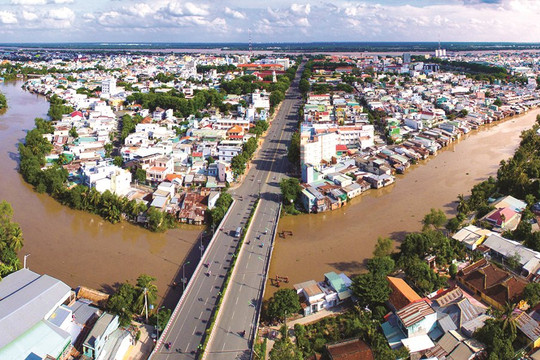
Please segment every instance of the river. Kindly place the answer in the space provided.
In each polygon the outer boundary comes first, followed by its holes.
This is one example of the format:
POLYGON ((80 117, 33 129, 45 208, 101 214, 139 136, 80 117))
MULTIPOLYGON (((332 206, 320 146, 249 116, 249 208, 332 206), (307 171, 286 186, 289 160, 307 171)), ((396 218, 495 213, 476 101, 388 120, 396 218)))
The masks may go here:
MULTIPOLYGON (((0 200, 8 200, 14 209, 14 220, 20 224, 24 235, 24 247, 19 253, 21 258, 26 254, 31 254, 27 259, 29 268, 37 273, 50 275, 63 281, 72 287, 81 285, 110 292, 112 287, 127 280, 133 283, 139 274, 144 273, 156 277, 160 298, 167 297, 166 305, 173 306, 180 296, 180 287, 175 288, 169 285, 179 280, 178 270, 195 243, 203 228, 185 225, 177 229, 157 234, 125 222, 113 225, 96 215, 74 210, 60 204, 46 194, 37 194, 22 178, 17 171, 17 143, 25 137, 25 130, 33 128, 35 117, 46 117, 48 103, 45 98, 31 94, 21 89, 22 82, 0 83, 0 91, 6 95, 8 103, 8 110, 0 116, 0 200)), ((195 260, 186 266, 186 275, 194 268, 195 260)), ((199 251, 196 246, 194 254, 199 251)))
MULTIPOLYGON (((19 255, 31 254, 28 258, 28 265, 31 270, 53 276, 73 287, 81 285, 110 292, 114 285, 128 280, 134 282, 138 274, 145 273, 156 277, 160 296, 166 298, 166 304, 172 307, 180 295, 180 289, 171 287, 173 281, 179 282, 179 269, 191 250, 190 264, 186 265, 186 276, 193 269, 199 250, 194 245, 203 228, 186 226, 159 235, 125 222, 113 225, 95 215, 71 209, 58 203, 47 195, 37 193, 23 181, 17 170, 17 144, 33 126, 33 118, 46 116, 48 105, 46 99, 21 90, 21 82, 0 84, 0 91, 6 95, 9 108, 0 118, 0 200, 7 200, 14 208, 14 220, 21 225, 26 243, 19 255)), ((269 275, 289 276, 291 284, 311 279, 321 280, 325 272, 334 271, 355 274, 363 269, 364 261, 370 257, 378 236, 390 236, 399 239, 407 232, 420 230, 422 217, 432 208, 441 208, 451 215, 455 210, 455 201, 459 193, 467 194, 473 185, 496 173, 500 160, 510 157, 519 143, 520 132, 532 126, 539 111, 535 110, 523 116, 487 126, 480 130, 472 132, 437 155, 411 168, 390 187, 367 192, 339 210, 313 215, 287 216, 281 219, 278 230, 292 230, 294 235, 285 239, 277 239, 269 275)), ((269 285, 266 297, 277 289, 269 285)))
MULTIPOLYGON (((400 239, 408 232, 421 230, 421 221, 431 208, 440 208, 450 215, 455 213, 457 195, 462 194, 469 194, 473 185, 496 174, 500 161, 511 156, 519 144, 520 132, 533 126, 538 110, 534 110, 522 116, 492 124, 468 134, 442 151, 438 155, 408 169, 405 175, 400 175, 395 184, 383 189, 368 191, 341 209, 313 215, 285 216, 280 220, 279 231, 288 230, 293 231, 293 236, 277 240, 268 277, 288 276, 290 280, 288 286, 312 279, 319 281, 324 278, 323 274, 330 271, 343 272, 349 275, 362 272, 366 259, 371 257, 374 246, 379 236, 400 239)), ((278 289, 268 284, 265 296, 267 298, 278 289)))

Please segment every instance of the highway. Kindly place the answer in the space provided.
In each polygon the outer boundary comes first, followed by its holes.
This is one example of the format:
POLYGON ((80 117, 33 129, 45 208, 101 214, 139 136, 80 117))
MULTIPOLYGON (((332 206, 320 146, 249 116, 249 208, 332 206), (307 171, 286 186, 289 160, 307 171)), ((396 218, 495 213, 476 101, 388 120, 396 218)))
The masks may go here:
POLYGON ((216 232, 194 273, 152 355, 150 359, 196 359, 200 354, 199 346, 204 341, 205 331, 218 300, 233 255, 238 245, 238 239, 233 235, 236 229, 245 225, 256 200, 260 194, 261 200, 238 260, 217 320, 207 351, 207 359, 249 359, 258 314, 261 305, 267 265, 270 260, 270 244, 277 224, 280 198, 279 180, 286 174, 288 167, 287 150, 290 139, 297 126, 297 115, 300 104, 300 97, 298 88, 299 76, 303 70, 302 64, 286 95, 242 184, 231 192, 235 201, 222 223, 221 229, 216 232), (241 335, 245 329, 245 336, 241 335))

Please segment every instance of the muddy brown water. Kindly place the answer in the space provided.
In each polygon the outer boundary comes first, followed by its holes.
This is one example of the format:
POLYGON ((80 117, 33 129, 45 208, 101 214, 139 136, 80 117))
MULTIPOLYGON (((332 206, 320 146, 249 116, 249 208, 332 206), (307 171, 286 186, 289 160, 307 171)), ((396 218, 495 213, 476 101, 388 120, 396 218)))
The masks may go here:
MULTIPOLYGON (((160 296, 167 294, 168 305, 174 305, 180 294, 180 287, 174 288, 170 286, 178 276, 177 272, 202 230, 202 227, 186 226, 164 233, 156 234, 125 222, 113 225, 96 215, 74 210, 60 204, 46 194, 37 194, 22 178, 17 171, 17 143, 25 137, 25 131, 34 127, 34 117, 46 117, 48 106, 46 99, 21 90, 21 82, 0 84, 0 91, 6 95, 8 102, 8 109, 4 114, 0 114, 0 199, 10 202, 14 210, 14 220, 21 225, 25 241, 23 249, 19 253, 21 259, 26 254, 31 254, 27 259, 29 268, 41 274, 48 274, 63 281, 72 287, 82 285, 93 288, 108 291, 117 283, 128 281, 134 282, 139 274, 145 273, 156 277, 160 296)), ((195 261, 185 267, 188 273, 195 261)))
MULTIPOLYGON (((343 272, 349 275, 362 272, 365 260, 371 257, 374 246, 379 236, 402 239, 406 232, 421 230, 421 220, 431 208, 441 208, 448 214, 455 213, 457 195, 462 194, 469 194, 473 185, 496 174, 500 161, 511 156, 519 144, 520 133, 533 125, 539 110, 534 110, 524 115, 489 125, 479 130, 473 131, 438 154, 407 170, 405 175, 400 175, 394 185, 378 190, 371 190, 352 200, 351 204, 335 211, 312 215, 284 216, 279 223, 279 231, 288 230, 293 231, 293 236, 285 239, 277 238, 271 264, 269 276, 289 276, 290 283, 281 285, 290 287, 294 284, 312 279, 319 281, 325 278, 323 274, 330 271, 343 272)), ((265 297, 267 298, 278 289, 268 283, 265 297)))

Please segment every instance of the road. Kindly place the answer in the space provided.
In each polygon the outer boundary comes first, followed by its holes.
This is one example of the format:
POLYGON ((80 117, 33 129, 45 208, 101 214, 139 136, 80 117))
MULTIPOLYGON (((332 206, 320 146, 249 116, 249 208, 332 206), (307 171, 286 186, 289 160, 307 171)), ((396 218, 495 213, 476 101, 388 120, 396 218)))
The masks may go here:
POLYGON ((303 69, 302 63, 295 79, 292 83, 241 186, 231 191, 235 200, 219 231, 215 235, 193 275, 150 359, 195 359, 199 354, 199 345, 203 341, 208 322, 216 306, 233 255, 238 245, 238 239, 233 235, 236 229, 245 225, 256 200, 261 195, 260 206, 252 221, 252 226, 245 243, 236 266, 235 276, 229 284, 228 294, 222 306, 218 326, 225 332, 216 332, 211 343, 212 353, 208 358, 226 358, 249 357, 250 345, 254 335, 250 325, 254 323, 262 300, 266 263, 270 261, 270 237, 277 225, 276 213, 279 207, 280 196, 279 181, 287 172, 287 150, 292 134, 297 129, 297 114, 300 103, 298 88, 299 75, 303 69), (218 352, 213 350, 215 347, 229 353, 221 357, 218 352), (254 241, 255 235, 261 235, 261 240, 254 241), (246 330, 245 337, 240 336, 242 330, 246 330))

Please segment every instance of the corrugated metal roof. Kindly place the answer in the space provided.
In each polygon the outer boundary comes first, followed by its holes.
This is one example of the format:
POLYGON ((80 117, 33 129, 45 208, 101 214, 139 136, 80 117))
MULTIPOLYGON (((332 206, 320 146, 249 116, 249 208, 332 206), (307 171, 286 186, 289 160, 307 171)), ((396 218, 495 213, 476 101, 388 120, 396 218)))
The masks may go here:
POLYGON ((61 281, 46 275, 40 275, 27 269, 22 269, 7 276, 0 282, 0 335, 0 348, 9 343, 25 332, 47 316, 57 306, 68 298, 71 292, 71 288, 61 281))
POLYGON ((540 324, 530 316, 524 312, 516 317, 517 326, 521 332, 525 334, 527 337, 533 341, 536 341, 540 336, 540 324))
POLYGON ((405 327, 407 328, 416 323, 422 320, 429 315, 436 313, 427 302, 425 299, 421 301, 417 302, 409 305, 400 310, 396 313, 405 327))

